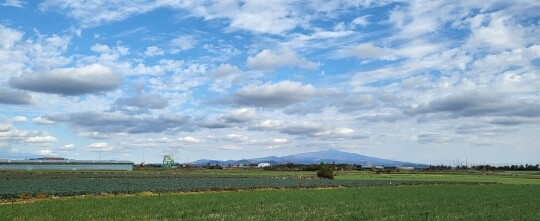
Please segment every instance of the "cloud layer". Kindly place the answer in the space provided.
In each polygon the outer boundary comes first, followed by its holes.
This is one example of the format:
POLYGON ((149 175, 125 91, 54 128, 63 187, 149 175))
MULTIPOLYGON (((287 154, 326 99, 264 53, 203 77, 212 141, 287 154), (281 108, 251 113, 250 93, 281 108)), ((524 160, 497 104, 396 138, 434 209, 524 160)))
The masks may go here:
POLYGON ((46 93, 50 93, 70 96, 101 92, 112 90, 118 87, 123 82, 122 77, 110 68, 99 64, 90 65, 78 68, 67 68, 55 69, 47 72, 34 74, 26 74, 19 77, 14 77, 9 80, 9 84, 13 87, 23 90, 46 93))
POLYGON ((93 1, 47 0, 42 2, 4 1, 0 32, 0 149, 10 153, 60 153, 83 159, 94 159, 106 150, 110 157, 158 163, 163 155, 175 154, 180 161, 192 161, 200 158, 237 159, 257 156, 280 155, 334 148, 385 158, 424 163, 445 163, 464 158, 479 162, 537 163, 540 126, 540 50, 538 14, 540 3, 534 0, 512 1, 369 1, 240 1, 160 1, 148 0, 126 1, 93 1))

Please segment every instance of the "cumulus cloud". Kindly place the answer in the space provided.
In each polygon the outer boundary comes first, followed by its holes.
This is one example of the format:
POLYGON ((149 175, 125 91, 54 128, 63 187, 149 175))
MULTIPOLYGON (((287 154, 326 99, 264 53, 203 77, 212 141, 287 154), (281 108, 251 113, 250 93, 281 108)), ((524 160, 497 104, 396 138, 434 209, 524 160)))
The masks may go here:
POLYGON ((48 135, 47 133, 40 131, 33 131, 19 130, 15 128, 10 124, 4 124, 0 123, 0 141, 12 143, 16 143, 39 144, 47 144, 55 142, 58 138, 48 135))
POLYGON ((176 114, 165 114, 154 117, 138 117, 116 113, 102 113, 88 111, 90 112, 80 112, 63 115, 51 115, 47 117, 50 119, 59 122, 66 122, 79 128, 83 128, 87 131, 93 131, 103 133, 131 133, 135 134, 142 133, 159 133, 170 129, 173 130, 191 130, 190 117, 176 114))
POLYGON ((532 103, 522 100, 509 100, 496 93, 491 93, 475 91, 468 91, 462 93, 452 94, 439 99, 435 99, 426 104, 419 105, 418 107, 412 109, 409 113, 416 114, 441 113, 446 113, 453 117, 489 116, 511 116, 534 117, 540 117, 540 105, 536 103, 532 103))
POLYGON ((14 90, 4 88, 0 88, 0 102, 1 104, 22 105, 27 105, 32 103, 32 99, 31 95, 27 92, 26 91, 14 90))
POLYGON ((159 7, 158 3, 154 3, 147 1, 128 2, 120 1, 110 1, 106 3, 97 1, 85 2, 74 2, 70 0, 52 0, 48 1, 44 1, 40 5, 41 10, 59 9, 65 12, 66 14, 75 19, 84 27, 93 27, 105 23, 122 20, 132 15, 145 13, 159 7))
POLYGON ((174 54, 179 53, 179 52, 188 50, 194 47, 196 43, 195 37, 193 36, 180 36, 170 41, 170 44, 172 48, 171 47, 170 52, 174 54))
POLYGON ((165 108, 168 104, 168 100, 157 94, 144 94, 140 93, 131 97, 117 98, 111 106, 111 110, 116 111, 120 111, 129 114, 136 114, 147 113, 151 110, 161 109, 165 108))
POLYGON ((114 147, 109 145, 107 144, 109 143, 101 142, 97 142, 99 143, 95 143, 88 145, 86 149, 89 151, 100 152, 108 152, 113 151, 114 147))
POLYGON ((289 49, 284 49, 277 53, 270 51, 272 50, 265 49, 252 57, 248 57, 247 62, 247 66, 252 69, 261 70, 272 70, 277 68, 286 67, 293 67, 297 66, 306 69, 317 69, 319 66, 319 64, 311 62, 304 58, 299 56, 293 51, 289 49))
MULTIPOLYGON (((265 120, 261 122, 250 128, 254 130, 272 130, 277 131, 283 134, 301 136, 326 138, 330 139, 337 138, 360 139, 365 139, 370 137, 359 133, 355 129, 346 127, 333 127, 319 123, 306 121, 300 122, 291 122, 287 123, 279 121, 265 120)), ((284 138, 277 138, 272 140, 271 144, 279 144, 279 142, 287 143, 290 141, 284 138)))
POLYGON ((230 145, 224 145, 222 146, 218 149, 225 150, 242 150, 243 148, 238 146, 230 145))
POLYGON ((233 109, 228 113, 224 115, 217 117, 206 119, 200 122, 199 125, 202 127, 214 129, 221 128, 227 128, 237 126, 240 124, 248 122, 257 119, 257 113, 255 109, 249 108, 240 108, 238 109, 233 109))
POLYGON ((22 116, 17 116, 13 118, 14 123, 15 122, 19 122, 24 123, 22 122, 27 122, 28 120, 26 117, 22 116))
POLYGON ((35 74, 27 74, 17 77, 13 77, 8 81, 11 86, 19 89, 45 93, 50 93, 70 96, 101 92, 112 90, 118 87, 123 81, 122 77, 111 68, 98 64, 89 65, 77 68, 68 68, 54 69, 47 72, 35 74))
POLYGON ((272 143, 277 144, 285 144, 290 142, 288 139, 284 138, 273 138, 272 141, 272 143))
POLYGON ((201 139, 189 136, 184 136, 186 137, 182 137, 178 138, 178 140, 183 142, 190 143, 200 143, 204 141, 201 139))
POLYGON ((34 124, 45 125, 51 125, 56 124, 56 122, 47 118, 47 117, 40 116, 40 117, 33 118, 32 121, 34 124))
POLYGON ((240 69, 236 66, 228 64, 220 64, 219 66, 214 69, 212 69, 209 73, 213 76, 218 78, 223 77, 240 72, 240 69))
POLYGON ((150 57, 158 56, 163 55, 165 54, 164 50, 159 47, 155 46, 151 46, 147 47, 145 52, 144 53, 145 56, 150 57))
POLYGON ((280 132, 283 133, 291 135, 304 135, 313 136, 321 133, 325 131, 326 127, 318 123, 308 122, 295 122, 290 124, 289 124, 280 129, 280 132))
POLYGON ((427 133, 425 134, 420 134, 414 137, 414 140, 419 143, 422 144, 441 143, 445 143, 451 140, 452 139, 448 136, 444 134, 431 133, 427 133))
POLYGON ((43 150, 39 150, 35 152, 36 154, 44 156, 50 156, 54 154, 54 151, 53 151, 49 149, 41 149, 43 150))
POLYGON ((110 137, 110 135, 105 133, 95 132, 97 131, 93 131, 91 132, 78 132, 77 134, 78 136, 93 139, 106 139, 110 137))
POLYGON ((279 120, 266 119, 259 122, 252 127, 252 129, 262 130, 269 129, 275 129, 283 127, 284 123, 283 121, 279 120))
POLYGON ((239 134, 228 134, 224 139, 228 141, 235 142, 243 142, 248 140, 249 138, 247 136, 239 134))
POLYGON ((369 15, 366 15, 358 17, 351 21, 351 24, 355 26, 364 26, 364 27, 368 25, 369 25, 368 17, 369 19, 370 15, 369 15))
POLYGON ((274 84, 270 83, 259 85, 249 85, 240 89, 233 95, 232 102, 241 105, 251 106, 268 107, 276 108, 289 106, 289 105, 305 101, 316 94, 316 90, 311 84, 304 85, 300 82, 282 81, 274 84))
POLYGON ((314 19, 335 16, 335 13, 350 8, 356 8, 373 4, 389 4, 385 1, 374 3, 370 1, 363 2, 351 1, 330 2, 278 1, 268 2, 250 1, 179 1, 158 1, 146 0, 129 2, 113 0, 105 2, 95 1, 75 3, 70 0, 49 0, 40 4, 42 10, 59 10, 77 21, 84 27, 91 27, 110 22, 123 20, 134 15, 143 14, 158 8, 166 7, 176 10, 181 10, 185 14, 209 20, 218 20, 226 22, 229 30, 245 30, 258 33, 279 34, 289 31, 314 19))
POLYGON ((26 140, 27 143, 51 143, 57 141, 57 138, 52 136, 46 135, 48 136, 40 136, 28 137, 26 140))
POLYGON ((5 0, 4 2, 0 4, 0 5, 4 6, 8 6, 20 8, 23 8, 26 3, 26 2, 19 0, 5 0))
POLYGON ((63 146, 62 146, 61 150, 67 151, 74 150, 75 148, 75 144, 68 144, 63 146))
POLYGON ((247 108, 241 108, 230 111, 230 113, 224 116, 223 115, 223 119, 227 122, 236 123, 242 123, 247 122, 253 120, 257 118, 257 113, 255 109, 247 108))
POLYGON ((493 51, 498 51, 503 50, 524 47, 526 42, 525 37, 527 34, 523 27, 514 23, 510 16, 495 12, 487 15, 485 14, 480 14, 471 19, 471 29, 472 33, 467 42, 471 47, 487 47, 493 51))
POLYGON ((389 59, 391 55, 391 54, 390 50, 374 46, 373 44, 369 43, 364 43, 345 48, 339 49, 336 53, 336 57, 355 57, 361 59, 389 59))

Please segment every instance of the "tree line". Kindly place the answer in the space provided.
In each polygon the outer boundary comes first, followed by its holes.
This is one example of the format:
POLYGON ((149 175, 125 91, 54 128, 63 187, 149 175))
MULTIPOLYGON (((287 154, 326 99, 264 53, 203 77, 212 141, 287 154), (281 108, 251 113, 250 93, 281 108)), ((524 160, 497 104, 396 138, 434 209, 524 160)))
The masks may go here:
POLYGON ((510 165, 498 166, 494 166, 487 164, 483 165, 475 165, 469 166, 463 165, 452 167, 454 166, 444 165, 430 165, 428 169, 426 170, 432 171, 455 170, 473 170, 494 171, 536 171, 540 170, 540 165, 538 164, 534 165, 530 164, 520 165, 510 165))

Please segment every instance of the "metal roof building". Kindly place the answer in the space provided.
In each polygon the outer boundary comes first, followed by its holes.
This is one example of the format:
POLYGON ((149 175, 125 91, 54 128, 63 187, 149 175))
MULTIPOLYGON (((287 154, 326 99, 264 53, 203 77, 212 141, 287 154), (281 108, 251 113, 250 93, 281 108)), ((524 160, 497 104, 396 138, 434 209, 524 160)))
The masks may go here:
POLYGON ((42 159, 19 160, 0 160, 0 170, 24 170, 28 171, 37 170, 55 170, 59 171, 74 170, 100 170, 123 171, 132 171, 133 167, 133 162, 129 161, 101 160, 73 160, 58 158, 59 159, 41 158, 42 159))

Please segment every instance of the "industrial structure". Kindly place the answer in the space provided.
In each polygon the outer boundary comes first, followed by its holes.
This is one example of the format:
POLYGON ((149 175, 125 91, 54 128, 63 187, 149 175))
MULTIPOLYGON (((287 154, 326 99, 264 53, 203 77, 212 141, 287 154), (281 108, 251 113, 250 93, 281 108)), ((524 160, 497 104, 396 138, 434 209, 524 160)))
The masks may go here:
POLYGON ((73 160, 61 158, 36 158, 38 159, 20 160, 0 160, 0 170, 24 170, 28 171, 37 170, 48 170, 63 171, 70 170, 68 171, 83 170, 93 170, 91 171, 99 170, 122 171, 133 171, 133 162, 129 161, 103 160, 73 160))
POLYGON ((174 156, 172 155, 164 155, 163 160, 162 166, 165 168, 172 168, 176 167, 176 162, 175 164, 174 156))

